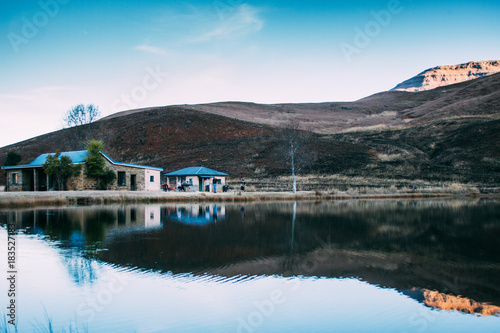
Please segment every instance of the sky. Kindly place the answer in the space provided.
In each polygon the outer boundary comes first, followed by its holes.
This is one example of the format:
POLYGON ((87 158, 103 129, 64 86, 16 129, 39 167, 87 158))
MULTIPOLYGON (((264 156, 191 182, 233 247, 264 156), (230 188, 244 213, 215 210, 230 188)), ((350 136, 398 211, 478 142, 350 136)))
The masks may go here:
POLYGON ((369 1, 315 1, 271 0, 267 1, 217 0, 209 1, 39 0, 0 1, 0 146, 4 146, 63 128, 63 117, 66 111, 79 104, 93 104, 98 106, 103 117, 124 110, 155 106, 232 101, 263 103, 293 103, 353 101, 391 88, 426 69, 440 65, 451 65, 472 61, 500 59, 500 1, 421 1, 403 0, 369 1))

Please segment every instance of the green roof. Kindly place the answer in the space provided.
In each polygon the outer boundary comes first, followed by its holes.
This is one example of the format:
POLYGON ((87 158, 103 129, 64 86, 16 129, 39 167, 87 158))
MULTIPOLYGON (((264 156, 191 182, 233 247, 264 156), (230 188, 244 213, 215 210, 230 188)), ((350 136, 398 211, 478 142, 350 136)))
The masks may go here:
POLYGON ((166 174, 166 176, 192 176, 194 175, 202 177, 224 176, 228 176, 228 174, 217 171, 204 167, 189 167, 183 169, 166 174))
MULTIPOLYGON (((79 151, 61 152, 59 158, 66 156, 70 158, 72 162, 73 163, 77 164, 78 163, 85 163, 84 158, 88 156, 87 151, 83 150, 84 151, 79 151)), ((37 166, 41 166, 46 162, 49 155, 55 155, 55 153, 47 153, 39 156, 28 165, 37 166)))
MULTIPOLYGON (((40 155, 36 158, 30 163, 26 165, 5 166, 1 169, 12 169, 31 168, 35 168, 42 167, 45 162, 46 162, 49 155, 55 155, 55 153, 47 153, 40 155)), ((85 163, 84 158, 88 156, 86 149, 81 151, 74 151, 64 152, 60 153, 60 157, 66 156, 69 157, 74 164, 85 163)), ((116 162, 109 157, 105 154, 101 152, 101 153, 111 164, 122 166, 156 170, 163 171, 163 169, 155 167, 141 165, 116 162)))

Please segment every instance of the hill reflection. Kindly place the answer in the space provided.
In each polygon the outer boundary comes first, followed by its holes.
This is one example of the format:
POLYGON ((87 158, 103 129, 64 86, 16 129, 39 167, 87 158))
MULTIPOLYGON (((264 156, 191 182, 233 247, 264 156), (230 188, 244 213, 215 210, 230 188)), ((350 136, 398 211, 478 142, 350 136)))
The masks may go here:
MULTIPOLYGON (((374 200, 374 201, 271 203, 241 205, 225 204, 184 204, 164 206, 129 206, 44 209, 11 211, 2 215, 3 220, 16 221, 27 233, 42 233, 83 257, 100 259, 117 265, 182 273, 208 273, 230 277, 241 275, 280 275, 284 276, 355 277, 376 285, 397 289, 429 306, 471 313, 495 314, 499 309, 486 303, 500 304, 500 288, 497 283, 500 270, 500 253, 497 248, 500 234, 500 202, 487 200, 374 200), (476 305, 467 308, 462 305, 467 303, 476 305)), ((73 260, 68 260, 68 270, 75 279, 93 276, 86 267, 73 260)))

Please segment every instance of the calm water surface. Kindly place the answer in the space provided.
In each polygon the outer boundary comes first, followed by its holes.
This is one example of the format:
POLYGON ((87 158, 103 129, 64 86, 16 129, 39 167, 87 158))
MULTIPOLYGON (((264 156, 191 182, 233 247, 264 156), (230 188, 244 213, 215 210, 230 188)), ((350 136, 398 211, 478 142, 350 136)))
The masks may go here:
MULTIPOLYGON (((500 332, 500 202, 491 200, 414 200, 388 201, 373 201, 228 204, 133 205, 25 209, 0 211, 0 265, 3 276, 7 276, 7 225, 16 224, 17 299, 18 332, 47 332, 51 326, 55 332, 449 332, 500 332)), ((4 277, 0 280, 1 332, 10 326, 4 320, 8 303, 8 281, 4 277)))

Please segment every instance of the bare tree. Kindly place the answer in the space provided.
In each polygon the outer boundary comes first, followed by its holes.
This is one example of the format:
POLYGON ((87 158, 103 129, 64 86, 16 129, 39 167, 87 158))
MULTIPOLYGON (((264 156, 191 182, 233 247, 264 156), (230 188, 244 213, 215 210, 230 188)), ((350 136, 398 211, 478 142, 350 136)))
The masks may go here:
POLYGON ((278 132, 279 141, 281 141, 280 154, 286 158, 288 162, 292 176, 292 185, 293 193, 297 192, 296 176, 300 173, 302 169, 311 164, 315 160, 316 156, 314 152, 306 149, 306 145, 313 137, 313 132, 302 129, 299 121, 295 119, 292 119, 281 126, 278 132))
POLYGON ((99 107, 92 104, 86 105, 80 104, 68 110, 65 114, 63 120, 66 127, 76 127, 76 137, 78 141, 77 145, 83 146, 87 140, 91 139, 92 133, 92 129, 91 124, 97 120, 100 115, 99 107))

